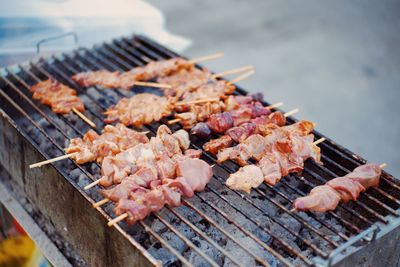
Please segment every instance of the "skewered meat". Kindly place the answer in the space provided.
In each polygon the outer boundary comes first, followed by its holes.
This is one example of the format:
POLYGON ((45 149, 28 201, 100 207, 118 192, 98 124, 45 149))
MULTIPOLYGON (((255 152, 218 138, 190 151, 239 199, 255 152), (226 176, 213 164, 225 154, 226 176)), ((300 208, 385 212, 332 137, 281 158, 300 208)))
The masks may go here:
POLYGON ((226 184, 229 187, 236 190, 241 190, 247 193, 250 193, 251 188, 255 188, 259 186, 263 181, 264 180, 263 175, 263 174, 260 169, 254 165, 248 165, 241 168, 237 172, 233 174, 227 179, 226 184))
MULTIPOLYGON (((161 125, 157 131, 157 137, 152 137, 148 143, 142 144, 138 144, 130 148, 115 155, 105 157, 102 163, 102 176, 100 184, 107 187, 113 184, 118 184, 126 177, 133 174, 143 166, 147 166, 151 165, 157 168, 161 168, 164 174, 174 170, 166 170, 164 169, 167 163, 170 168, 171 162, 168 162, 167 158, 171 158, 177 155, 182 155, 182 151, 189 147, 190 143, 189 137, 187 132, 183 130, 178 131, 173 134, 167 126, 161 125), (163 165, 159 162, 163 160, 163 165)), ((197 154, 194 152, 189 152, 193 155, 197 154)))
POLYGON ((156 78, 158 83, 166 84, 171 85, 171 88, 163 89, 165 97, 170 97, 178 99, 182 96, 184 92, 191 91, 195 90, 201 86, 212 80, 212 74, 206 69, 190 68, 192 69, 181 69, 171 75, 156 78))
MULTIPOLYGON (((231 159, 237 161, 241 166, 246 165, 248 159, 253 158, 259 161, 264 154, 271 150, 273 144, 276 144, 276 149, 281 150, 282 153, 289 153, 291 146, 295 147, 296 151, 305 157, 310 157, 310 156, 318 162, 320 161, 318 156, 319 152, 316 146, 311 146, 313 135, 306 138, 297 138, 297 136, 301 137, 308 134, 313 128, 308 126, 313 126, 312 122, 305 121, 301 121, 291 125, 279 127, 280 126, 270 123, 266 126, 269 128, 268 133, 265 137, 259 134, 252 134, 239 144, 236 146, 219 150, 217 157, 219 163, 231 159), (289 149, 289 151, 282 151, 286 149, 289 149)), ((208 147, 214 144, 209 142, 205 144, 208 147)))
POLYGON ((309 195, 305 197, 296 199, 294 205, 297 210, 310 210, 318 212, 324 212, 331 209, 336 208, 340 201, 341 197, 337 191, 331 187, 327 185, 324 185, 313 188, 309 195))
POLYGON ((224 113, 212 114, 207 122, 207 124, 211 130, 215 132, 216 133, 223 133, 233 126, 233 118, 230 112, 222 112, 224 113))
POLYGON ((32 86, 30 90, 33 94, 33 99, 39 100, 43 104, 50 106, 55 113, 66 114, 71 112, 73 108, 81 112, 85 110, 83 102, 79 98, 75 90, 53 79, 47 79, 49 80, 42 81, 32 86))
POLYGON ((71 78, 83 87, 96 86, 100 86, 106 88, 121 88, 127 90, 133 86, 136 81, 147 81, 159 77, 167 76, 181 69, 192 69, 194 65, 185 59, 179 58, 175 58, 167 60, 151 62, 144 66, 135 68, 127 72, 112 72, 104 70, 95 71, 80 73, 73 76, 71 78))
POLYGON ((233 143, 233 139, 228 135, 224 135, 219 138, 215 139, 213 139, 203 145, 203 148, 204 150, 213 154, 217 154, 219 150, 230 147, 233 143))
POLYGON ((133 125, 139 127, 144 124, 148 124, 154 121, 158 121, 162 118, 171 114, 172 110, 172 107, 169 101, 164 97, 160 97, 153 94, 144 93, 138 94, 130 98, 123 98, 114 106, 113 106, 106 111, 107 117, 104 122, 111 123, 117 121, 119 121, 125 125, 133 125))
POLYGON ((311 190, 310 194, 304 197, 300 197, 295 200, 294 204, 295 210, 306 211, 324 212, 336 209, 336 208, 340 201, 346 202, 352 200, 357 200, 360 193, 373 186, 378 186, 381 173, 381 169, 378 165, 370 163, 370 164, 361 165, 345 176, 336 178, 329 181, 324 185, 318 186, 311 190))
POLYGON ((94 130, 90 130, 81 138, 75 138, 71 139, 69 146, 66 150, 66 154, 77 152, 79 153, 72 158, 79 164, 83 164, 92 161, 102 162, 104 157, 116 154, 140 143, 147 143, 149 140, 145 133, 141 133, 128 128, 122 124, 118 123, 116 126, 110 125, 106 125, 103 130, 101 135, 98 135, 94 130))
POLYGON ((177 162, 177 172, 179 176, 175 180, 172 176, 169 178, 163 179, 162 183, 154 186, 146 184, 147 187, 138 186, 137 181, 138 177, 129 177, 123 180, 122 183, 111 189, 102 191, 103 195, 118 203, 115 211, 116 215, 120 215, 124 213, 128 213, 127 223, 132 224, 147 217, 150 213, 160 210, 164 205, 177 206, 181 205, 181 196, 192 197, 194 192, 203 190, 211 178, 212 174, 211 166, 199 159, 186 158, 177 162))
POLYGON ((202 122, 198 122, 191 130, 191 134, 196 135, 201 138, 206 138, 210 136, 212 132, 210 128, 208 127, 207 123, 202 122))
POLYGON ((164 179, 162 184, 166 184, 170 187, 174 187, 177 188, 181 191, 183 196, 188 197, 192 197, 195 191, 203 191, 206 185, 212 177, 212 169, 210 165, 203 161, 199 159, 186 158, 186 159, 178 161, 177 168, 177 173, 178 177, 174 179, 164 179))

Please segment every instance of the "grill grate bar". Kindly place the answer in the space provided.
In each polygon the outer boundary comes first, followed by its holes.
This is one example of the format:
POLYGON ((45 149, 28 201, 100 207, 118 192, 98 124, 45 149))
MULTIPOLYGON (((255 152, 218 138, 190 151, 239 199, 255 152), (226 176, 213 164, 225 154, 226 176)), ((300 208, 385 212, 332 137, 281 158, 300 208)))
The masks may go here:
MULTIPOLYGON (((231 240, 234 242, 245 251, 254 258, 255 258, 257 262, 264 266, 270 266, 269 264, 259 257, 246 247, 240 242, 235 239, 232 235, 221 227, 218 223, 198 209, 192 204, 188 201, 184 199, 182 199, 182 203, 187 206, 191 209, 193 210, 208 222, 216 228, 231 240)), ((268 250, 269 252, 274 251, 270 249, 271 251, 268 250)), ((197 192, 195 196, 198 196, 197 192)), ((241 230, 241 227, 237 229, 241 230)))
MULTIPOLYGON (((225 256, 228 256, 226 257, 230 258, 228 253, 228 255, 227 255, 223 248, 219 247, 220 248, 216 247, 223 252, 224 252, 225 256)), ((208 238, 208 240, 206 236, 207 241, 212 241, 212 240, 208 238)), ((232 261, 235 262, 234 258, 231 258, 232 261)), ((75 70, 74 73, 76 73, 79 71, 75 70)), ((194 244, 191 244, 190 247, 194 246, 194 244)), ((175 232, 174 229, 171 229, 171 230, 175 232)), ((200 232, 198 231, 195 232, 201 233, 201 230, 200 232)), ((69 68, 72 70, 72 67, 69 68)), ((214 244, 218 246, 218 245, 214 243, 214 244)), ((66 75, 63 76, 67 77, 66 75)), ((192 226, 190 225, 189 225, 190 227, 192 226)), ((55 67, 54 68, 55 70, 55 67)))
POLYGON ((223 253, 228 258, 234 263, 239 266, 241 265, 232 255, 232 254, 227 251, 210 238, 202 231, 192 223, 179 213, 175 210, 170 208, 171 207, 167 207, 165 208, 171 212, 183 222, 187 225, 193 230, 201 237, 213 246, 223 253))
POLYGON ((193 242, 186 237, 186 236, 181 233, 172 225, 162 217, 160 216, 158 212, 154 213, 154 215, 157 219, 158 219, 172 231, 182 240, 184 241, 186 245, 192 249, 207 261, 210 265, 214 266, 218 266, 218 264, 212 259, 202 251, 196 246, 195 246, 193 242))
MULTIPOLYGON (((323 235, 325 234, 319 233, 320 236, 328 242, 329 242, 333 245, 337 247, 338 245, 338 244, 331 240, 325 237, 327 236, 323 235)), ((250 199, 246 198, 247 201, 250 200, 249 202, 253 203, 252 204, 266 215, 270 217, 268 213, 263 209, 254 204, 250 199)), ((126 68, 129 69, 130 69, 135 66, 126 64, 126 68)), ((119 71, 123 71, 122 69, 116 66, 115 66, 119 71)), ((306 226, 311 227, 313 227, 307 223, 305 223, 306 226)), ((314 228, 315 231, 318 235, 318 230, 314 228)), ((101 50, 98 47, 97 51, 101 50)), ((195 148, 200 149, 199 147, 195 147, 195 148)), ((283 227, 286 229, 286 227, 282 226, 283 227)), ((108 64, 111 65, 111 64, 112 63, 108 64)), ((288 212, 290 213, 289 210, 288 212)), ((104 54, 106 54, 105 52, 104 54)), ((323 223, 322 221, 321 223, 323 223)), ((339 232, 338 234, 340 234, 339 232)), ((321 253, 323 253, 322 251, 321 253)), ((327 256, 326 254, 325 256, 327 256)))
MULTIPOLYGON (((223 211, 211 203, 201 196, 201 194, 197 194, 197 197, 203 201, 207 205, 214 210, 226 220, 230 223, 234 225, 247 236, 248 236, 273 255, 288 266, 292 265, 284 258, 278 253, 269 246, 267 245, 256 236, 237 223, 236 221, 232 219, 223 211)), ((311 266, 310 260, 301 253, 295 250, 289 245, 284 241, 280 239, 275 235, 271 231, 252 219, 251 217, 244 213, 238 208, 219 194, 218 192, 209 186, 206 187, 212 192, 219 198, 223 200, 230 206, 245 217, 251 222, 259 227, 263 231, 271 236, 287 250, 288 250, 289 254, 295 255, 300 258, 305 262, 311 266)))
POLYGON ((158 234, 145 223, 142 221, 137 222, 144 228, 144 230, 154 236, 160 243, 174 254, 184 265, 189 266, 194 266, 188 262, 180 253, 167 242, 158 234))

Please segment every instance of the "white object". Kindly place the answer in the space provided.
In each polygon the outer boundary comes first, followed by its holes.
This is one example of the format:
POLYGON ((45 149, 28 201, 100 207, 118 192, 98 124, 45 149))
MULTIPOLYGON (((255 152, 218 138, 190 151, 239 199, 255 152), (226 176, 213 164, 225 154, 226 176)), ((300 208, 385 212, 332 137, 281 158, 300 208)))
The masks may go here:
MULTIPOLYGON (((71 31, 77 33, 80 46, 89 47, 94 44, 123 36, 127 37, 134 33, 144 34, 166 46, 180 52, 189 46, 191 41, 185 38, 169 33, 165 27, 165 19, 160 10, 141 0, 30 0, 0 0, 0 54, 15 53, 36 53, 36 43, 43 39, 60 35, 71 31)), ((63 39, 48 41, 40 49, 47 51, 70 50, 75 46, 72 37, 64 37, 63 39)))

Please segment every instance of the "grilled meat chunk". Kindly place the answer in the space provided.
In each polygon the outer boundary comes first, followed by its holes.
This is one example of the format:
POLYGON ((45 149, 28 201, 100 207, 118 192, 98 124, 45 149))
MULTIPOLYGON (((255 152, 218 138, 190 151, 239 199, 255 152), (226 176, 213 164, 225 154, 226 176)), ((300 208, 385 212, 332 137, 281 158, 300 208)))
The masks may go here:
POLYGON ((32 86, 30 90, 33 94, 33 99, 39 100, 43 104, 50 106, 52 110, 56 113, 67 114, 71 112, 73 108, 81 112, 85 110, 83 102, 79 98, 75 90, 53 79, 47 79, 49 80, 42 81, 32 86))

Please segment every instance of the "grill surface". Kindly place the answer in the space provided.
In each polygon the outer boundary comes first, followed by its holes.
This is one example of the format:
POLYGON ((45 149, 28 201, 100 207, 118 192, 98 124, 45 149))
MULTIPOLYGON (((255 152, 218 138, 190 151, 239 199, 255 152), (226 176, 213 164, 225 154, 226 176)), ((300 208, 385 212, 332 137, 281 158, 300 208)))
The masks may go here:
MULTIPOLYGON (((198 193, 191 199, 184 199, 182 207, 172 209, 167 207, 129 228, 122 224, 121 233, 135 244, 137 250, 153 264, 159 260, 165 265, 249 265, 275 266, 308 265, 328 265, 346 257, 367 243, 375 239, 386 225, 398 226, 397 218, 400 205, 400 184, 384 171, 379 188, 370 188, 362 194, 359 201, 339 205, 337 210, 323 214, 290 212, 295 197, 306 195, 312 188, 335 177, 344 175, 366 161, 328 139, 321 144, 323 167, 308 160, 302 175, 290 175, 273 187, 265 184, 254 190, 248 195, 229 189, 224 183, 228 175, 239 168, 235 163, 217 164, 214 156, 204 153, 203 160, 215 165, 213 178, 204 192, 198 193), (353 250, 344 250, 351 245, 353 250)), ((94 87, 84 89, 70 79, 72 75, 83 71, 103 69, 124 71, 151 61, 175 57, 174 53, 141 36, 135 36, 131 39, 123 38, 97 46, 90 50, 81 48, 71 53, 63 53, 49 58, 15 66, 2 70, 0 80, 0 106, 19 130, 39 151, 46 158, 62 155, 69 139, 82 135, 90 128, 75 115, 57 116, 48 107, 30 99, 29 87, 39 81, 52 77, 77 90, 87 109, 85 113, 97 126, 99 132, 104 125, 102 112, 121 98, 142 92, 161 93, 155 89, 136 87, 131 91, 113 90, 104 90, 94 87)), ((52 164, 71 184, 80 189, 99 177, 100 170, 99 165, 94 163, 79 166, 70 159, 52 164)), ((79 190, 91 203, 102 198, 95 188, 86 192, 79 190)), ((115 217, 112 212, 113 204, 108 204, 102 207, 104 217, 115 217)), ((204 141, 191 136, 192 148, 200 149, 204 141)), ((153 135, 160 123, 144 127, 153 135)), ((236 94, 247 94, 240 87, 236 94)), ((175 125, 170 128, 176 131, 181 126, 175 125)), ((316 139, 323 136, 315 131, 316 139)), ((292 123, 296 120, 289 117, 288 122, 292 123)))

